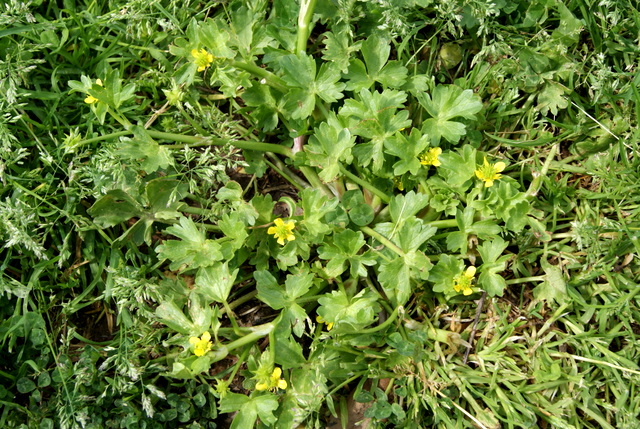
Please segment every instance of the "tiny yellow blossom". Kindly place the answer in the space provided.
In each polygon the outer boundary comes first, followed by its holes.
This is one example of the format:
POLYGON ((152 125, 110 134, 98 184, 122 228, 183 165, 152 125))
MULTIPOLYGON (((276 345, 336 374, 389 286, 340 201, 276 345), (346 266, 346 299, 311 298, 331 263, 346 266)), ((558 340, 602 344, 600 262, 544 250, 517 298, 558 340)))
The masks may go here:
POLYGON ((284 222, 281 218, 277 218, 274 222, 275 225, 267 229, 268 234, 274 235, 280 245, 284 245, 286 240, 292 241, 296 239, 292 232, 295 227, 295 221, 291 220, 284 222))
POLYGON ((393 183, 396 188, 401 191, 405 190, 404 189, 404 185, 401 178, 399 177, 393 177, 393 183))
POLYGON ((500 173, 506 168, 506 164, 503 162, 498 162, 495 164, 489 164, 485 156, 484 160, 484 164, 475 171, 475 175, 481 180, 485 182, 485 187, 489 187, 493 186, 495 180, 499 180, 502 176, 500 173))
POLYGON ((331 331, 334 325, 334 323, 332 322, 328 323, 324 322, 326 321, 320 316, 318 314, 315 321, 321 324, 322 324, 326 323, 327 326, 326 325, 327 331, 331 331))
POLYGON ((442 153, 442 149, 438 147, 434 147, 423 153, 419 156, 420 164, 427 166, 432 165, 436 167, 442 165, 438 158, 441 153, 442 153))
POLYGON ((191 337, 188 342, 194 346, 194 354, 199 357, 203 356, 212 349, 213 344, 211 341, 211 334, 207 331, 202 334, 201 338, 195 337, 191 337))
POLYGON ((464 273, 459 275, 455 277, 453 287, 455 291, 459 293, 463 293, 463 295, 467 296, 473 293, 472 284, 476 271, 476 268, 473 266, 469 266, 464 273))
POLYGON ((281 378, 282 372, 281 368, 275 367, 271 375, 267 380, 259 381, 256 385, 256 390, 261 391, 268 390, 275 391, 276 389, 280 389, 284 390, 288 387, 286 380, 281 378))
POLYGON ((198 49, 192 49, 191 54, 194 59, 194 63, 198 66, 197 71, 199 72, 203 71, 210 66, 214 59, 213 55, 209 53, 204 49, 196 50, 198 49))
MULTIPOLYGON (((98 99, 90 95, 88 95, 84 100, 85 103, 90 104, 96 103, 98 100, 98 99)), ((100 86, 104 86, 100 78, 96 79, 96 84, 100 86)))

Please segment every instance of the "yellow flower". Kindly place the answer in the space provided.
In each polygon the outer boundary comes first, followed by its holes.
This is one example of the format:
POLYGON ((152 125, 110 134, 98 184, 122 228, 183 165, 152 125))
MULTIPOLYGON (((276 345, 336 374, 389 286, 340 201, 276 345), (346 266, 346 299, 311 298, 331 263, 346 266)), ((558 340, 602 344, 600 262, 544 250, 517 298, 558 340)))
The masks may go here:
POLYGON ((472 284, 476 271, 476 268, 473 266, 469 266, 464 273, 459 275, 454 278, 454 282, 453 287, 456 292, 461 293, 466 296, 473 293, 472 284))
POLYGON ((396 188, 401 191, 405 190, 404 189, 404 185, 401 178, 399 177, 393 177, 393 183, 396 188))
POLYGON ((485 182, 485 186, 489 187, 493 186, 495 180, 501 179, 502 175, 498 174, 506 168, 506 164, 503 162, 498 162, 495 164, 489 164, 485 156, 484 160, 484 164, 475 171, 475 175, 481 180, 485 182))
POLYGON ((288 385, 286 381, 281 378, 282 372, 281 368, 275 367, 270 377, 266 380, 259 381, 256 385, 256 390, 260 391, 269 390, 274 391, 277 389, 286 389, 288 385))
POLYGON ((277 242, 281 245, 284 245, 286 240, 292 241, 296 239, 292 232, 295 227, 295 221, 291 220, 284 222, 281 218, 277 218, 274 222, 275 226, 268 228, 267 233, 273 235, 277 238, 277 242))
POLYGON ((438 147, 430 149, 419 156, 420 164, 427 166, 432 165, 436 167, 440 166, 441 162, 439 161, 438 156, 442 153, 442 149, 438 147))
MULTIPOLYGON (((317 320, 315 321, 321 324, 327 323, 325 321, 321 316, 317 315, 316 319, 317 320)), ((334 325, 334 323, 332 322, 326 324, 327 331, 331 331, 334 325)))
POLYGON ((214 57, 213 55, 209 53, 204 49, 196 50, 198 49, 192 49, 191 54, 194 59, 194 63, 198 66, 197 71, 199 72, 203 71, 210 66, 213 61, 214 57))
MULTIPOLYGON (((98 100, 98 99, 90 95, 88 95, 84 100, 85 103, 90 104, 96 103, 98 100)), ((96 84, 100 86, 103 86, 101 79, 96 79, 96 84)))
POLYGON ((194 346, 194 354, 199 357, 203 356, 212 349, 213 344, 211 341, 211 334, 207 331, 202 334, 201 338, 195 337, 191 337, 188 342, 194 346))

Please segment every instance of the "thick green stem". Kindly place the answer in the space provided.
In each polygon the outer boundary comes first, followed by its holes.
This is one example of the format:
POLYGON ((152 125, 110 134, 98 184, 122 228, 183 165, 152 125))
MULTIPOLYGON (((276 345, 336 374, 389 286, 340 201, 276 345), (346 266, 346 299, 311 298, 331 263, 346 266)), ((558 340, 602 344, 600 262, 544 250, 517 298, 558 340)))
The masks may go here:
POLYGON ((285 93, 289 91, 285 81, 280 78, 267 70, 257 66, 255 64, 251 64, 239 61, 231 60, 229 62, 231 66, 244 70, 256 76, 263 78, 266 84, 281 92, 285 93))
MULTIPOLYGON (((268 143, 248 141, 230 141, 226 139, 207 137, 191 136, 148 130, 148 134, 154 138, 168 140, 185 143, 190 147, 207 146, 221 146, 230 144, 241 149, 249 150, 253 150, 265 152, 272 152, 289 157, 293 156, 290 148, 280 145, 268 143)), ((184 145, 166 145, 167 148, 180 148, 184 145)))
POLYGON ((273 162, 265 159, 266 164, 275 171, 292 185, 299 191, 309 187, 309 184, 305 182, 300 178, 294 174, 278 159, 274 156, 270 156, 273 162))
POLYGON ((456 219, 447 219, 443 220, 439 220, 428 222, 428 226, 433 226, 439 229, 452 228, 459 226, 458 225, 456 219))
POLYGON ((315 170, 309 167, 302 166, 298 167, 308 181, 315 189, 319 189, 326 195, 330 198, 338 196, 332 192, 321 180, 317 174, 315 170))
POLYGON ((541 282, 546 280, 546 276, 533 276, 531 277, 526 277, 507 280, 506 279, 506 284, 517 284, 526 283, 537 282, 541 282))
POLYGON ((310 32, 310 28, 309 27, 313 14, 315 8, 316 0, 301 0, 300 11, 299 11, 297 35, 296 49, 296 53, 305 52, 310 32))
POLYGON ((380 190, 368 182, 360 178, 354 174, 348 171, 344 166, 340 165, 340 169, 341 173, 351 180, 369 191, 380 198, 384 202, 387 204, 390 202, 390 197, 380 190))
POLYGON ((225 346, 227 351, 229 352, 235 349, 254 342, 272 332, 275 326, 272 322, 252 328, 253 332, 250 333, 236 340, 231 342, 225 346))
POLYGON ((118 112, 113 111, 110 107, 107 110, 110 115, 121 125, 126 129, 129 129, 132 125, 128 120, 127 118, 123 116, 118 112))
POLYGON ((397 318, 400 309, 404 310, 402 306, 400 306, 395 308, 395 309, 385 321, 379 325, 371 328, 363 329, 358 330, 357 334, 368 334, 377 332, 382 330, 386 328, 394 322, 397 318))
POLYGON ((371 237, 375 239, 398 255, 404 258, 405 254, 404 251, 399 247, 381 234, 371 228, 367 226, 362 226, 364 227, 360 227, 360 230, 371 237))
MULTIPOLYGON (((147 130, 148 135, 155 139, 167 140, 184 143, 190 147, 215 146, 221 146, 230 144, 241 149, 275 153, 289 157, 293 156, 291 149, 285 146, 268 143, 249 141, 231 141, 225 139, 210 137, 194 136, 163 132, 152 130, 147 130)), ((127 135, 133 134, 133 132, 128 130, 109 134, 85 140, 79 144, 85 144, 112 139, 127 135)), ((176 144, 174 145, 163 145, 163 147, 171 149, 179 149, 185 146, 182 144, 176 144)))

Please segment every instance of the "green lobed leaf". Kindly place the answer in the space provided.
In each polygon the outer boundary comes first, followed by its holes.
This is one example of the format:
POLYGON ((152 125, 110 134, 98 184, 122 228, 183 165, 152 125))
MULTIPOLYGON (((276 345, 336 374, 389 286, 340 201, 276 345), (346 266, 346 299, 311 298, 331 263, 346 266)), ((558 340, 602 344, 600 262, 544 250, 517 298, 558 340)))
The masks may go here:
POLYGON ((349 164, 353 161, 351 150, 355 143, 355 136, 352 136, 348 129, 342 126, 334 113, 331 113, 326 122, 322 122, 319 126, 314 129, 314 132, 305 146, 305 152, 311 166, 320 167, 319 177, 325 182, 332 182, 340 173, 340 161, 349 164))
POLYGON ((315 238, 326 234, 332 229, 323 219, 325 215, 333 211, 339 202, 338 199, 330 199, 318 189, 307 188, 299 193, 300 201, 300 205, 303 210, 303 219, 300 223, 300 226, 305 228, 311 236, 315 238))
POLYGON ((567 87, 559 83, 552 81, 548 81, 543 87, 537 98, 538 104, 536 108, 544 115, 551 112, 554 116, 558 114, 558 111, 568 107, 568 100, 566 96, 569 95, 570 91, 567 87))
POLYGON ((229 429, 243 429, 255 427, 254 426, 257 419, 259 416, 261 421, 267 424, 274 424, 276 419, 273 413, 278 407, 278 402, 276 395, 268 394, 252 397, 230 392, 220 399, 220 412, 225 413, 237 412, 229 429))
POLYGON ((348 81, 346 89, 357 92, 361 90, 370 88, 375 82, 379 82, 385 87, 397 88, 403 85, 407 78, 408 70, 397 61, 388 61, 390 53, 390 45, 387 39, 382 38, 379 34, 372 34, 362 45, 362 54, 364 63, 358 59, 352 60, 346 77, 348 81))
POLYGON ((560 304, 564 302, 568 298, 565 278, 560 267, 549 263, 546 259, 541 259, 541 265, 545 273, 545 280, 533 290, 534 296, 536 300, 554 301, 560 304))
POLYGON ((426 93, 417 93, 416 97, 418 101, 425 109, 431 117, 424 122, 422 131, 429 135, 433 143, 438 143, 442 137, 452 143, 457 143, 466 132, 466 126, 462 123, 458 121, 452 121, 452 119, 460 117, 467 119, 475 119, 475 114, 479 112, 482 108, 482 103, 477 95, 475 95, 471 89, 464 90, 456 85, 437 85, 431 96, 426 93))
POLYGON ((428 205, 429 197, 425 194, 424 194, 411 191, 405 194, 398 194, 391 200, 389 206, 391 218, 396 225, 401 225, 408 219, 414 216, 428 205))
POLYGON ((119 189, 115 189, 109 191, 102 197, 95 202, 92 207, 88 210, 88 214, 92 216, 97 224, 103 228, 107 228, 141 215, 143 213, 143 209, 139 203, 124 191, 119 189))
POLYGON ((429 146, 429 139, 427 135, 423 135, 417 128, 413 128, 408 137, 400 133, 396 133, 391 137, 385 140, 384 144, 385 152, 401 159, 393 165, 393 175, 400 176, 408 172, 416 176, 422 167, 418 156, 423 153, 429 146))
POLYGON ((476 164, 476 150, 470 145, 465 145, 456 152, 447 152, 443 153, 438 157, 442 165, 436 170, 448 185, 455 188, 462 187, 471 179, 475 176, 476 164))
POLYGON ((364 88, 359 94, 360 100, 350 99, 345 100, 344 105, 339 112, 339 116, 349 118, 349 128, 353 134, 371 140, 355 145, 354 154, 365 167, 372 162, 374 171, 381 171, 384 160, 384 144, 385 140, 400 130, 410 126, 409 112, 404 109, 397 113, 397 109, 402 108, 407 97, 405 92, 384 89, 381 93, 377 91, 371 92, 364 88))
POLYGON ((345 25, 335 25, 332 31, 328 31, 323 34, 325 47, 323 51, 323 60, 333 62, 340 71, 346 72, 349 66, 349 59, 352 53, 360 50, 362 42, 353 42, 350 33, 350 29, 345 25))
POLYGON ((201 333, 193 332, 196 330, 193 322, 188 319, 180 308, 172 301, 164 301, 156 308, 155 313, 159 320, 171 328, 171 329, 184 335, 200 335, 201 333))
POLYGON ((333 241, 322 246, 318 250, 318 255, 320 259, 328 260, 326 268, 327 274, 332 277, 336 277, 343 273, 347 268, 347 262, 350 266, 350 273, 353 278, 367 275, 366 266, 370 266, 375 265, 376 261, 374 257, 367 253, 360 255, 358 254, 360 250, 365 244, 364 236, 359 230, 358 232, 347 229, 333 235, 333 241))
POLYGON ((320 306, 317 311, 320 316, 328 323, 334 323, 334 328, 335 332, 345 331, 348 332, 355 332, 373 323, 375 316, 379 310, 379 305, 377 302, 377 298, 369 289, 364 289, 354 296, 349 298, 344 290, 333 291, 329 294, 326 294, 318 300, 320 306))
POLYGON ((166 233, 176 236, 180 240, 167 240, 155 249, 161 258, 171 259, 170 270, 176 270, 184 266, 187 268, 198 268, 213 265, 224 258, 221 252, 220 244, 213 240, 206 239, 204 233, 200 231, 192 220, 183 216, 177 225, 171 226, 165 230, 166 233))
POLYGON ((223 263, 216 263, 212 265, 200 267, 196 275, 195 283, 198 288, 198 293, 216 302, 222 303, 227 301, 230 292, 234 284, 239 269, 230 272, 227 261, 223 263))
POLYGON ((482 264, 479 270, 480 274, 478 278, 478 286, 485 290, 489 296, 502 296, 503 292, 506 287, 506 282, 503 277, 497 274, 506 269, 506 261, 510 256, 502 256, 502 254, 509 244, 501 238, 498 237, 490 241, 486 241, 476 248, 482 259, 482 264))
POLYGON ((448 294, 453 293, 453 282, 454 278, 463 272, 464 266, 464 262, 451 255, 445 254, 441 254, 437 263, 431 270, 429 276, 429 281, 434 282, 433 291, 448 294))
POLYGON ((132 127, 134 138, 122 138, 118 147, 119 153, 123 158, 133 160, 140 162, 140 167, 147 173, 152 173, 160 169, 166 168, 173 164, 173 158, 169 150, 159 144, 152 138, 148 134, 144 128, 136 125, 132 127))

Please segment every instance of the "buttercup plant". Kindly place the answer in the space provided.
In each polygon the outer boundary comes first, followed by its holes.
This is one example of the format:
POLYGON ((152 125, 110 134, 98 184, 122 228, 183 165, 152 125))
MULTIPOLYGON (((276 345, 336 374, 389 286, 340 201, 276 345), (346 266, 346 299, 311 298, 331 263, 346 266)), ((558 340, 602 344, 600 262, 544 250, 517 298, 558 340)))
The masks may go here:
MULTIPOLYGON (((191 22, 185 38, 176 40, 171 50, 179 64, 173 83, 184 95, 199 78, 220 90, 225 98, 240 100, 248 107, 241 112, 253 131, 250 139, 225 141, 242 149, 255 165, 250 168, 259 177, 258 163, 270 167, 298 190, 297 199, 280 199, 290 209, 290 219, 276 218, 268 228, 258 227, 273 220, 274 201, 270 195, 242 198, 245 191, 232 181, 219 189, 216 198, 224 209, 218 213, 217 224, 196 224, 179 211, 208 217, 206 210, 182 204, 177 184, 159 178, 165 196, 177 209, 169 216, 176 223, 165 231, 175 237, 156 247, 159 258, 180 275, 194 275, 197 294, 227 316, 238 339, 214 343, 208 330, 188 340, 198 361, 177 360, 171 374, 182 377, 203 372, 239 341, 246 345, 242 353, 254 358, 257 347, 237 323, 229 297, 237 277, 255 280, 258 299, 278 315, 269 337, 268 348, 253 371, 254 391, 242 400, 235 392, 220 395, 221 410, 239 410, 238 422, 256 418, 233 401, 270 401, 272 414, 262 416, 266 422, 289 415, 274 393, 299 389, 297 377, 289 385, 283 377, 283 368, 297 370, 311 361, 293 340, 311 333, 311 315, 315 312, 317 322, 327 324, 325 334, 342 347, 383 347, 385 332, 395 331, 394 321, 401 316, 417 288, 424 288, 430 297, 445 301, 484 290, 491 296, 502 295, 504 287, 492 277, 482 276, 475 282, 476 266, 463 269, 461 258, 470 258, 469 237, 471 233, 486 246, 507 229, 502 220, 510 212, 491 200, 483 202, 482 216, 471 206, 479 202, 480 194, 467 193, 475 176, 491 187, 507 166, 503 163, 476 165, 481 154, 464 138, 482 108, 481 99, 470 90, 456 85, 438 85, 419 75, 409 76, 407 68, 390 59, 390 44, 375 33, 364 36, 362 43, 368 47, 361 59, 353 53, 345 68, 307 52, 299 38, 294 51, 265 49, 279 43, 268 34, 255 29, 250 38, 241 37, 220 18, 191 22), (452 218, 443 217, 439 199, 442 194, 462 205, 452 218), (261 142, 280 122, 286 130, 280 143, 261 142), (456 257, 426 256, 442 242, 456 257), (410 119, 409 101, 422 110, 410 119), (269 245, 271 236, 279 246, 269 245), (202 232, 206 226, 213 234, 202 232)), ((224 143, 209 136, 185 136, 134 127, 124 128, 156 149, 143 165, 148 174, 168 168, 172 163, 168 145, 156 141, 173 140, 193 148, 224 143)), ((507 267, 494 262, 502 257, 503 248, 489 259, 481 258, 479 272, 490 270, 481 263, 490 263, 493 277, 507 267)), ((160 319, 171 327, 166 310, 181 311, 168 302, 161 305, 160 319)), ((181 110, 182 97, 167 91, 168 104, 181 110)), ((98 219, 107 215, 99 201, 91 212, 98 219)), ((311 20, 313 3, 300 10, 304 20, 311 20)), ((241 9, 231 19, 240 19, 249 10, 241 9)), ((216 338, 227 335, 223 328, 218 328, 216 338)), ((322 375, 326 384, 330 364, 322 375)), ((151 211, 149 219, 161 219, 151 211)), ((355 361, 350 371, 359 371, 355 361)))

